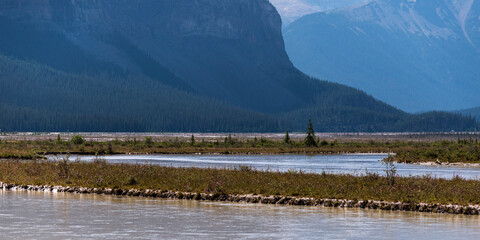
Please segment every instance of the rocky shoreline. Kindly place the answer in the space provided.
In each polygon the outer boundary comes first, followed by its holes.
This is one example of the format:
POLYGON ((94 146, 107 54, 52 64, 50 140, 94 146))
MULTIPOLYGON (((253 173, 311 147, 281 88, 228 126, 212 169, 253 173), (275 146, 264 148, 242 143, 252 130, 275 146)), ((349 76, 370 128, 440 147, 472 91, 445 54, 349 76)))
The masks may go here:
POLYGON ((181 192, 162 190, 117 189, 105 188, 69 187, 58 186, 40 185, 17 185, 0 182, 0 189, 16 191, 60 192, 83 194, 96 194, 126 196, 134 196, 158 198, 169 199, 178 199, 208 201, 217 201, 247 203, 254 203, 284 205, 305 206, 335 207, 342 208, 353 208, 374 209, 396 211, 408 211, 455 214, 476 215, 480 215, 480 205, 471 205, 467 206, 448 204, 405 203, 369 200, 324 199, 277 196, 267 196, 248 194, 244 195, 211 193, 203 193, 181 192))

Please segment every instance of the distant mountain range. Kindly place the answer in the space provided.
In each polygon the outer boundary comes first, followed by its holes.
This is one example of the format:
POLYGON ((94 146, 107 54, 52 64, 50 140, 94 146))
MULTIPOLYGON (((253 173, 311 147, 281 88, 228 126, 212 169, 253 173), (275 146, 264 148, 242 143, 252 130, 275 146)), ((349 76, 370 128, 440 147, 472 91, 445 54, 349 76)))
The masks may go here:
POLYGON ((410 112, 420 112, 432 110, 448 110, 463 109, 480 105, 480 66, 480 1, 476 0, 457 1, 453 0, 376 0, 362 6, 346 8, 304 16, 286 27, 284 33, 287 51, 294 65, 307 74, 314 77, 344 84, 360 89, 391 105, 410 112))
POLYGON ((303 131, 310 117, 318 131, 442 131, 475 129, 478 125, 472 119, 453 114, 435 112, 416 115, 405 113, 353 88, 308 77, 295 68, 286 54, 282 37, 280 17, 274 7, 266 0, 212 0, 206 1, 174 0, 49 0, 27 1, 0 0, 0 113, 0 129, 7 131, 251 131, 303 131))

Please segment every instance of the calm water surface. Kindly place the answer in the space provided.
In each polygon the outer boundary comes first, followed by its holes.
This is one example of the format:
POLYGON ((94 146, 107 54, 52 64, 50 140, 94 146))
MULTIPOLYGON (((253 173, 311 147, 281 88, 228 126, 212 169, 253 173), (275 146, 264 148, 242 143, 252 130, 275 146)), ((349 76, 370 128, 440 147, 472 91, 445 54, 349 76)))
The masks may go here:
POLYGON ((27 192, 4 191, 0 190, 0 239, 63 239, 67 238, 80 239, 173 239, 247 238, 326 239, 480 239, 480 218, 476 216, 379 211, 373 210, 325 208, 319 207, 277 206, 257 204, 245 204, 154 199, 133 197, 125 197, 60 193, 27 192))
MULTIPOLYGON (((178 167, 205 167, 228 168, 237 167, 241 165, 245 165, 250 166, 258 170, 285 171, 293 169, 307 172, 320 173, 324 171, 334 173, 343 173, 364 174, 366 171, 384 174, 385 166, 380 161, 388 156, 386 155, 373 155, 316 155, 312 156, 302 155, 124 155, 106 156, 100 157, 108 162, 115 163, 128 163, 151 164, 178 167)), ((480 167, 474 167, 427 166, 405 164, 396 164, 398 174, 404 176, 420 176, 429 174, 434 177, 451 178, 457 175, 471 179, 480 179, 480 167)), ((93 161, 95 156, 70 156, 71 160, 93 161)))

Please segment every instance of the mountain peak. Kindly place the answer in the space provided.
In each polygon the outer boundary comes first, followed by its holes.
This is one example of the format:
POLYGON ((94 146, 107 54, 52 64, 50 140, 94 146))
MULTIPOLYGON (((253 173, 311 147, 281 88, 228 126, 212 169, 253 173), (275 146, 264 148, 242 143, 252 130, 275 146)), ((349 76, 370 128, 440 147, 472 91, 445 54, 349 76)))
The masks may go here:
POLYGON ((480 104, 477 92, 480 87, 477 77, 480 73, 478 67, 480 61, 480 2, 473 0, 464 1, 450 0, 431 1, 427 0, 376 0, 362 6, 341 9, 325 13, 319 13, 303 17, 286 28, 285 35, 287 50, 294 64, 309 75, 342 83, 362 89, 386 102, 405 110, 414 112, 434 109, 439 110, 453 110, 480 104))
MULTIPOLYGON (((176 0, 174 5, 171 0, 39 0, 35 1, 25 0, 1 0, 0 15, 15 19, 29 20, 33 22, 38 22, 44 26, 48 24, 64 30, 81 32, 96 29, 109 32, 122 30, 133 36, 149 34, 154 35, 173 35, 182 37, 197 36, 208 36, 229 39, 242 39, 255 43, 259 35, 267 36, 281 34, 281 21, 274 7, 266 0, 213 0, 206 1, 196 0, 176 0), (248 19, 256 24, 252 26, 244 19, 248 19)), ((281 44, 277 40, 276 44, 281 44)))

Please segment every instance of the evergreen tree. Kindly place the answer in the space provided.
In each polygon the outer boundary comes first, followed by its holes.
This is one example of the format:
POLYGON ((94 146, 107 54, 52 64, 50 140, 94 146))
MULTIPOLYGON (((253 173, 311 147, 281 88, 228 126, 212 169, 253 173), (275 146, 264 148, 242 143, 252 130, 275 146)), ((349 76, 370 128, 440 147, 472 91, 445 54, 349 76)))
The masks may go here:
POLYGON ((190 142, 192 146, 195 145, 195 138, 193 134, 191 137, 191 142, 190 142))
POLYGON ((289 133, 287 130, 286 132, 284 140, 284 143, 289 144, 291 140, 290 141, 289 133))
POLYGON ((315 138, 315 134, 311 120, 310 118, 309 120, 309 124, 307 130, 307 135, 304 141, 305 145, 309 147, 313 147, 313 146, 317 147, 318 146, 316 141, 315 138))

